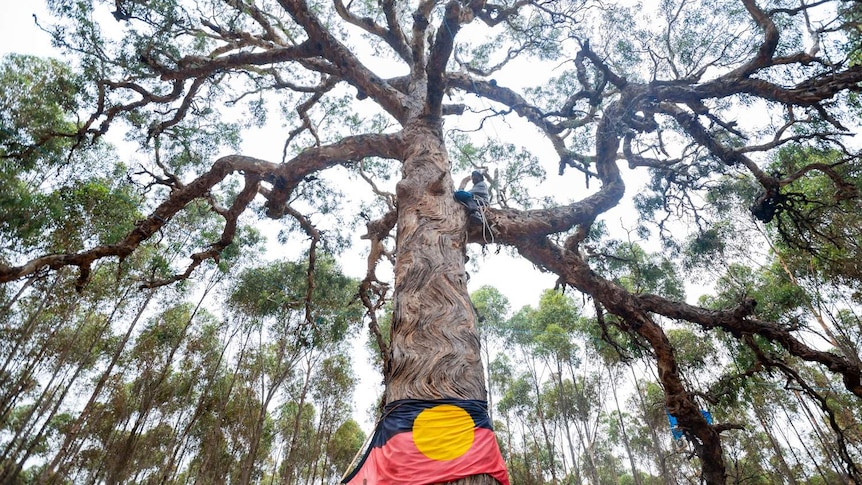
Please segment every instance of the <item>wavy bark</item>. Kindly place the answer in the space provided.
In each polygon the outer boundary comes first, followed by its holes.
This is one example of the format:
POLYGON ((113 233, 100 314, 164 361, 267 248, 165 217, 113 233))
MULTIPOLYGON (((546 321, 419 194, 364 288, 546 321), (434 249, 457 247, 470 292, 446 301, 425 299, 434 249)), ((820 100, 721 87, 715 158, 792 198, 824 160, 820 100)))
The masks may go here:
POLYGON ((467 291, 464 264, 466 241, 463 230, 465 219, 463 211, 454 199, 446 152, 440 140, 439 125, 418 123, 405 132, 404 178, 397 184, 398 206, 398 232, 396 238, 398 253, 395 266, 394 307, 392 330, 390 368, 385 370, 386 381, 385 402, 406 398, 433 399, 447 397, 484 400, 486 392, 479 354, 479 342, 475 329, 475 318, 467 291))
MULTIPOLYGON (((485 400, 487 395, 473 308, 467 289, 465 267, 466 238, 464 233, 465 217, 463 209, 454 199, 448 160, 439 122, 421 120, 407 127, 404 134, 403 177, 397 184, 398 206, 394 295, 391 336, 384 372, 384 403, 405 398, 423 399, 454 398, 485 400)), ((477 475, 453 482, 460 484, 492 485, 497 481, 488 475, 477 475)))

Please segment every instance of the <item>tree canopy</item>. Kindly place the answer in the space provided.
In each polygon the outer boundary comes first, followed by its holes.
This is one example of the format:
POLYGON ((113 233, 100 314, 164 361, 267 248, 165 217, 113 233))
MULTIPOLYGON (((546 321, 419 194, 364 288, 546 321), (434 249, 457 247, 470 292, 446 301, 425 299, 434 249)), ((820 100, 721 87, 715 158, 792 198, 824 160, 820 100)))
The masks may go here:
MULTIPOLYGON (((815 370, 840 383, 839 399, 862 400, 859 326, 860 162, 857 139, 861 84, 860 3, 847 0, 664 0, 654 5, 625 1, 562 0, 363 2, 300 0, 125 0, 88 2, 51 0, 52 19, 37 19, 72 65, 20 56, 5 57, 0 73, 2 193, 0 197, 0 281, 10 302, 31 286, 75 272, 75 287, 83 297, 110 274, 137 282, 143 294, 242 266, 243 252, 260 250, 255 226, 263 217, 282 221, 282 237, 306 242, 304 279, 300 290, 257 301, 253 294, 283 273, 295 284, 303 269, 282 267, 242 273, 237 304, 262 317, 300 311, 305 331, 292 333, 301 349, 307 327, 322 326, 308 335, 343 332, 351 315, 321 315, 315 308, 320 286, 344 282, 316 275, 364 224, 368 269, 355 291, 379 345, 386 388, 383 399, 452 397, 484 399, 487 395, 474 307, 468 294, 465 262, 469 244, 503 249, 558 277, 558 288, 580 293, 591 302, 589 325, 567 312, 584 333, 607 344, 602 355, 646 355, 654 366, 667 412, 675 416, 699 460, 703 481, 722 484, 728 479, 722 440, 738 423, 708 423, 695 398, 712 391, 695 388, 680 361, 691 336, 671 331, 681 328, 729 340, 750 362, 727 380, 743 381, 778 374, 834 418, 837 400, 812 385, 815 370), (454 181, 475 168, 486 173, 495 202, 473 223, 453 197, 454 181), (608 217, 624 202, 631 191, 640 223, 628 236, 661 244, 655 255, 608 232, 608 217), (267 160, 239 151, 247 132, 278 123, 279 159, 267 160), (697 303, 684 300, 685 284, 712 274, 718 289, 697 303), (134 158, 105 143, 114 133, 139 152, 134 158), (549 172, 566 180, 555 194, 541 191, 549 172), (376 319, 391 307, 391 335, 382 336, 376 319), (510 126, 515 136, 497 136, 494 125, 510 126), (392 264, 392 278, 377 273, 382 264, 392 264)), ((536 359, 568 353, 565 324, 552 331, 540 317, 565 306, 546 295, 544 311, 519 313, 523 328, 544 328, 547 339, 535 343, 536 359)), ((846 447, 839 453, 847 479, 862 480, 856 458, 846 447)), ((297 437, 303 415, 302 400, 283 412, 297 437)), ((248 433, 277 433, 261 414, 248 433)), ((288 375, 260 363, 271 382, 288 375)), ((253 470, 246 466, 238 480, 247 482, 253 470)), ((189 318, 164 315, 165 321, 190 322, 189 318)), ((171 352, 171 332, 159 341, 171 352)), ((487 476, 463 483, 490 483, 487 476)))

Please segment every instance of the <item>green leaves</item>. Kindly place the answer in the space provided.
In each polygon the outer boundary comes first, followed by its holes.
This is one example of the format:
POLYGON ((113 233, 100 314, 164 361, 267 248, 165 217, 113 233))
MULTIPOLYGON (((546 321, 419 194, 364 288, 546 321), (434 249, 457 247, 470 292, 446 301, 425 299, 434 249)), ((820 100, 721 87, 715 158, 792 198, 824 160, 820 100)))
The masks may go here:
POLYGON ((611 240, 604 243, 603 248, 595 250, 597 257, 596 268, 603 274, 633 293, 653 293, 674 299, 684 300, 685 292, 684 284, 677 270, 676 264, 667 256, 663 253, 648 253, 639 245, 635 243, 616 240, 611 240))
POLYGON ((79 108, 79 98, 83 88, 83 80, 60 61, 24 55, 8 54, 0 62, 0 134, 0 163, 4 164, 3 174, 26 173, 39 167, 58 167, 65 163, 67 155, 65 151, 73 145, 78 126, 69 120, 74 119, 79 108))
POLYGON ((328 257, 316 259, 314 272, 309 276, 307 262, 298 263, 286 261, 275 262, 266 266, 246 269, 239 275, 238 284, 227 301, 231 307, 253 317, 279 321, 288 328, 301 328, 306 325, 317 336, 330 338, 337 342, 344 338, 362 316, 361 305, 353 298, 359 282, 342 275, 334 260, 328 257), (304 322, 307 308, 312 321, 304 322), (310 284, 315 285, 309 299, 308 288, 310 284))
POLYGON ((781 194, 786 198, 777 208, 774 229, 780 237, 777 241, 777 249, 786 256, 797 271, 804 273, 810 257, 810 268, 830 279, 835 279, 858 288, 862 279, 862 271, 857 263, 862 255, 862 218, 862 178, 854 162, 837 151, 825 150, 788 148, 779 152, 772 166, 777 173, 797 176, 793 182, 781 188, 781 194), (805 169, 815 164, 819 169, 805 169))
POLYGON ((22 251, 36 244, 45 229, 57 215, 55 209, 59 204, 58 193, 43 186, 58 183, 57 173, 62 173, 71 160, 66 152, 75 142, 76 125, 68 121, 75 116, 78 105, 77 98, 81 88, 80 81, 69 68, 58 61, 20 55, 7 55, 0 62, 0 185, 3 189, 0 193, 0 249, 22 251))
POLYGON ((365 434, 356 422, 352 419, 348 419, 336 429, 330 442, 326 450, 327 456, 335 470, 344 471, 351 465, 356 454, 357 450, 361 450, 366 438, 365 434))

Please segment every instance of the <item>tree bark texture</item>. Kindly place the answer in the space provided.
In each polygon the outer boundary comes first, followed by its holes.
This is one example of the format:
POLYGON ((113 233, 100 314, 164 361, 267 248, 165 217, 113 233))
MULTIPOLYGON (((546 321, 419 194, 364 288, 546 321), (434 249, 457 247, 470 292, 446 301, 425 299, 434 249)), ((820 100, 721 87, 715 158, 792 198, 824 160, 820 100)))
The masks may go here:
MULTIPOLYGON (((454 398, 486 400, 487 395, 474 314, 467 289, 465 272, 466 220, 463 209, 454 199, 447 154, 443 144, 440 122, 421 120, 405 129, 403 177, 397 186, 398 210, 398 229, 396 239, 395 293, 388 368, 384 370, 385 382, 384 403, 406 398, 421 399, 454 398)), ((493 485, 497 481, 488 475, 476 475, 449 483, 464 485, 493 485)))
POLYGON ((438 122, 419 121, 405 131, 405 146, 403 178, 397 185, 398 209, 398 228, 396 240, 395 289, 390 366, 385 372, 386 379, 385 402, 406 398, 431 399, 448 397, 468 399, 487 399, 479 350, 480 346, 475 327, 475 318, 467 289, 464 263, 466 239, 464 212, 453 197, 453 186, 449 171, 449 165, 438 122))

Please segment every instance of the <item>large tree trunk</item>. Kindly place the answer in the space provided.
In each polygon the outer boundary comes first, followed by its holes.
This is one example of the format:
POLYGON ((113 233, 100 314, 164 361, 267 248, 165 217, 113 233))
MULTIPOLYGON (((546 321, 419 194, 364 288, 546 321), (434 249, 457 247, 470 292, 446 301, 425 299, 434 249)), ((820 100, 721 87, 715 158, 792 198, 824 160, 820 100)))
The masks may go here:
MULTIPOLYGON (((397 187, 398 218, 397 223, 394 303, 389 366, 384 371, 386 387, 384 397, 386 403, 405 398, 424 399, 448 398, 487 399, 474 314, 467 289, 465 272, 466 218, 463 209, 454 199, 448 157, 442 139, 442 128, 439 121, 417 120, 404 130, 403 176, 397 187)), ((486 474, 457 481, 461 484, 495 484, 495 480, 486 474)))
POLYGON ((486 399, 486 392, 473 313, 467 290, 464 264, 466 237, 464 211, 454 199, 448 161, 439 124, 419 121, 405 130, 406 151, 402 179, 397 185, 398 213, 396 245, 395 285, 390 368, 386 370, 385 402, 406 398, 430 399, 448 397, 471 399, 486 399))

